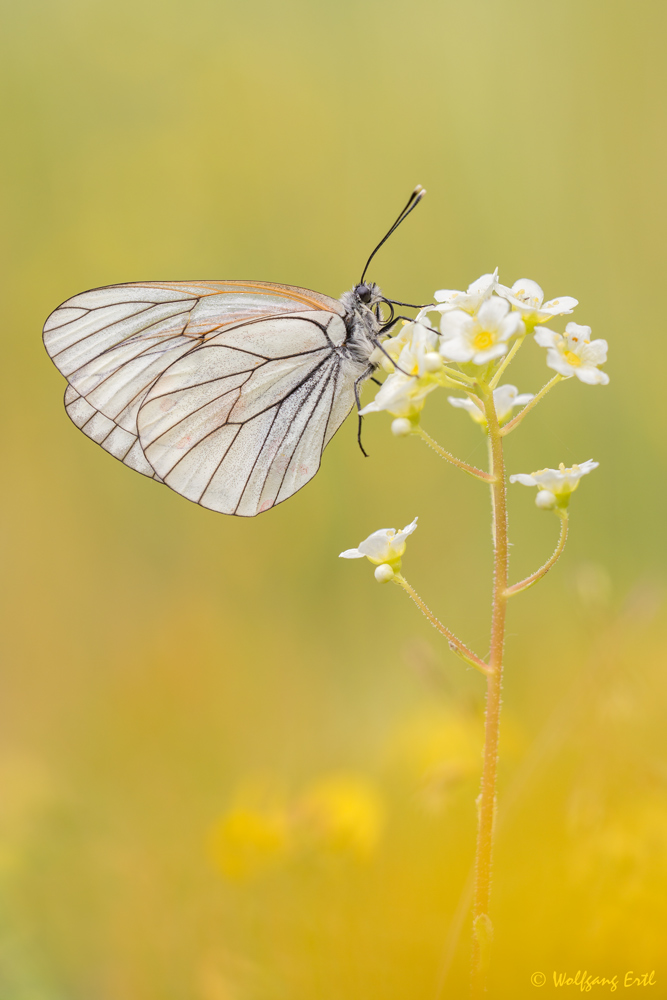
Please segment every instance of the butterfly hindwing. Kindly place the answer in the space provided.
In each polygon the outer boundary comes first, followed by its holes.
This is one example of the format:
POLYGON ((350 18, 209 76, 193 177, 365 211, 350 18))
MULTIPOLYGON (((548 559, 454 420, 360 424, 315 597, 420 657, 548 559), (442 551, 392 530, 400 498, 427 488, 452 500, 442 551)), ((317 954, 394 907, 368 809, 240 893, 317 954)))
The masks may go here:
POLYGON ((278 317, 221 333, 181 360, 174 363, 153 386, 139 412, 138 427, 141 443, 148 460, 168 486, 192 500, 219 512, 252 516, 291 496, 314 476, 320 464, 322 449, 352 407, 353 392, 345 392, 345 412, 335 394, 344 379, 345 363, 335 348, 346 336, 341 317, 317 313, 278 317), (336 427, 330 424, 336 397, 336 427))
POLYGON ((97 410, 72 387, 68 384, 64 399, 66 411, 72 421, 80 430, 110 454, 135 471, 155 480, 161 482, 160 478, 145 457, 137 435, 129 432, 115 423, 97 410))

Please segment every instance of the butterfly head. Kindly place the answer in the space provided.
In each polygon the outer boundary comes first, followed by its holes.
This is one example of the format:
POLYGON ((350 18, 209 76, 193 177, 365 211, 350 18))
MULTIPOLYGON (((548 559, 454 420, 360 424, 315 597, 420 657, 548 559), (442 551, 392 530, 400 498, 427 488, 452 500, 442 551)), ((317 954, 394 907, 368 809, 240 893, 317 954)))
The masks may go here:
POLYGON ((354 287, 353 292, 359 303, 370 308, 375 304, 383 299, 380 290, 376 284, 369 282, 362 282, 354 287))

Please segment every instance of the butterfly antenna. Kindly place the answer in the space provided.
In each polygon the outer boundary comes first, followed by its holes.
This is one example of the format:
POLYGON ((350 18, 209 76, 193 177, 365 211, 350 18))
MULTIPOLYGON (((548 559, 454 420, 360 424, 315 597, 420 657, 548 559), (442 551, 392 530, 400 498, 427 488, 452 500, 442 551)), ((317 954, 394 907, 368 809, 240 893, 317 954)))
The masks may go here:
POLYGON ((418 204, 426 193, 425 189, 421 185, 417 185, 411 194, 407 203, 394 223, 380 242, 372 252, 367 261, 360 280, 359 284, 363 284, 366 273, 371 262, 378 251, 398 227, 402 223, 418 204))

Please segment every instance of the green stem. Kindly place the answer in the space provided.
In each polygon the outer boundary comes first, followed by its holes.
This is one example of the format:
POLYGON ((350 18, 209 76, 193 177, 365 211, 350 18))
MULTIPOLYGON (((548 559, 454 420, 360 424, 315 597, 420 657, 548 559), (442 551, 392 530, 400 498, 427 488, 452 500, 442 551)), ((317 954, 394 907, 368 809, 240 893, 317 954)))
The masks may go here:
POLYGON ((439 456, 475 478, 488 483, 492 482, 492 476, 489 474, 457 458, 443 448, 433 439, 424 430, 419 424, 415 429, 414 433, 418 434, 439 456))
POLYGON ((501 433, 504 437, 516 428, 530 410, 532 410, 557 383, 565 378, 565 377, 557 373, 526 405, 517 415, 502 428, 501 433))
POLYGON ((566 511, 556 511, 561 520, 561 527, 559 540, 555 550, 551 557, 537 570, 532 574, 521 581, 508 588, 505 593, 505 597, 511 597, 526 590, 532 586, 542 578, 556 562, 562 553, 567 539, 568 529, 568 516, 566 511))
POLYGON ((493 932, 489 911, 491 884, 499 734, 507 595, 508 561, 508 547, 505 474, 502 436, 491 391, 484 402, 489 438, 494 554, 494 572, 491 639, 487 683, 483 764, 480 794, 478 798, 478 828, 475 861, 475 880, 473 904, 473 943, 471 996, 476 1000, 484 995, 491 940, 493 932))
POLYGON ((446 365, 443 365, 439 371, 447 376, 452 381, 458 383, 463 383, 467 386, 471 387, 477 384, 477 379, 469 376, 460 371, 450 368, 446 365))
POLYGON ((437 619, 417 593, 400 573, 395 573, 393 581, 400 585, 429 621, 448 641, 450 649, 484 674, 488 673, 487 664, 482 660, 437 619))
POLYGON ((492 390, 497 386, 503 374, 515 356, 525 340, 526 334, 524 334, 517 338, 509 352, 505 356, 499 368, 489 384, 489 388, 492 390))

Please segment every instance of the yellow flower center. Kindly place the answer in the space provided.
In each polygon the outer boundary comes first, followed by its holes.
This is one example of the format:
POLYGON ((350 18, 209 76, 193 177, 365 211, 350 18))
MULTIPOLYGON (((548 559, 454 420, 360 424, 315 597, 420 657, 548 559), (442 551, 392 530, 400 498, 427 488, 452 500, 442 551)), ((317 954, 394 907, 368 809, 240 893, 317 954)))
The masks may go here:
POLYGON ((474 337, 473 345, 476 350, 484 350, 489 348, 493 343, 493 335, 488 331, 481 331, 474 337))
POLYGON ((573 352, 569 350, 564 350, 564 357, 568 364, 574 367, 576 367, 582 364, 582 359, 573 352))

